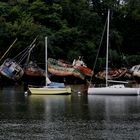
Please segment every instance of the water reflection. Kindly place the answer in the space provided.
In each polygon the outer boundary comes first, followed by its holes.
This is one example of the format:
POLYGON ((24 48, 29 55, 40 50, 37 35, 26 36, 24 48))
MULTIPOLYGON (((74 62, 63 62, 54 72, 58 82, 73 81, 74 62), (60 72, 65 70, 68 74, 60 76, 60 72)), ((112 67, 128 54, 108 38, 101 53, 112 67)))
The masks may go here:
POLYGON ((19 115, 21 111, 27 110, 26 102, 25 97, 22 91, 22 88, 17 86, 12 87, 14 86, 10 87, 3 87, 0 91, 0 112, 1 112, 0 116, 1 120, 3 118, 16 118, 16 116, 18 117, 19 115), (19 114, 17 114, 18 112, 19 114))
POLYGON ((95 120, 96 124, 93 128, 95 130, 94 133, 96 133, 98 135, 100 131, 100 136, 101 138, 120 139, 139 139, 140 134, 138 134, 138 133, 140 129, 139 122, 140 124, 140 97, 138 96, 88 96, 88 101, 90 116, 91 120, 95 120))
POLYGON ((59 139, 68 139, 72 140, 74 139, 78 140, 83 139, 114 139, 118 140, 123 139, 138 139, 140 136, 139 132, 140 128, 140 96, 97 96, 89 95, 85 94, 85 90, 82 94, 83 87, 78 86, 77 89, 75 85, 73 95, 61 95, 57 96, 47 95, 43 95, 25 96, 22 87, 5 87, 0 90, 0 131, 3 132, 0 136, 0 139, 42 139, 46 140, 46 138, 50 140, 59 139))
POLYGON ((69 108, 71 100, 71 96, 69 95, 67 96, 63 95, 65 96, 59 95, 61 96, 53 95, 55 96, 51 95, 34 95, 36 96, 31 96, 28 98, 29 106, 28 106, 30 114, 34 116, 36 114, 41 114, 39 115, 43 114, 42 118, 43 117, 45 119, 49 119, 55 117, 55 116, 56 114, 58 118, 60 113, 63 117, 65 114, 63 114, 69 110, 69 108))
POLYGON ((139 111, 140 103, 140 96, 94 96, 90 95, 92 96, 88 96, 88 103, 91 116, 95 116, 93 115, 96 111, 96 115, 101 114, 103 119, 110 119, 110 120, 114 118, 115 117, 121 118, 128 116, 132 113, 137 113, 138 110, 139 111))
POLYGON ((71 95, 59 95, 61 96, 55 95, 47 95, 41 96, 43 95, 30 96, 28 99, 29 105, 28 107, 30 111, 30 114, 38 114, 40 112, 41 115, 41 111, 44 115, 44 119, 53 118, 57 117, 59 119, 66 117, 68 118, 75 117, 80 117, 78 116, 85 118, 87 114, 88 107, 87 102, 87 96, 75 94, 75 93, 71 95))

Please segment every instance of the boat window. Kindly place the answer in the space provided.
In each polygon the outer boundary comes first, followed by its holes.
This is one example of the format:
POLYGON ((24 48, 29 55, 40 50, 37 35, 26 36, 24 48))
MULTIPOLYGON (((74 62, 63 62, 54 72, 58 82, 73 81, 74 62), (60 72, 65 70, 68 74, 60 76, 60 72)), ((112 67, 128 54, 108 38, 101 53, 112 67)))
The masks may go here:
POLYGON ((15 75, 17 72, 15 69, 12 73, 15 75))
POLYGON ((6 61, 5 66, 10 67, 11 64, 7 62, 6 61))

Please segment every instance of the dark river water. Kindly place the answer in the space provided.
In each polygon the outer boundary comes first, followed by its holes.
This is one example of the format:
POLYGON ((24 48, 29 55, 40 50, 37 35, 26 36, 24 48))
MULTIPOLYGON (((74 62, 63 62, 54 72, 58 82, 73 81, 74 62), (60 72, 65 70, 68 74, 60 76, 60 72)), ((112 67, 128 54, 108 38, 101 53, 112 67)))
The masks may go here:
POLYGON ((83 92, 82 94, 83 86, 74 86, 74 92, 70 95, 34 95, 28 96, 24 95, 23 88, 18 86, 11 87, 4 87, 0 89, 0 140, 50 140, 89 140, 93 139, 98 140, 140 140, 140 96, 101 96, 87 95, 83 92))

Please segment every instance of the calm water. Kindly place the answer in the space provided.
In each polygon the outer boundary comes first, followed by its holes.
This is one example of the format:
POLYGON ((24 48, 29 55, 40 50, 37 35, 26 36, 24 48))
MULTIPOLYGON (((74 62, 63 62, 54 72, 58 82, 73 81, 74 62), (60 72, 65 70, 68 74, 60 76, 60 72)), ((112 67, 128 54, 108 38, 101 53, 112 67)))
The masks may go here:
POLYGON ((0 91, 0 140, 22 140, 20 139, 29 140, 85 140, 89 139, 104 140, 140 140, 140 96, 92 96, 94 95, 86 96, 88 95, 77 93, 81 90, 83 90, 83 86, 75 86, 72 95, 67 95, 63 96, 59 95, 55 96, 48 95, 50 96, 25 96, 22 87, 9 87, 1 88, 0 91))

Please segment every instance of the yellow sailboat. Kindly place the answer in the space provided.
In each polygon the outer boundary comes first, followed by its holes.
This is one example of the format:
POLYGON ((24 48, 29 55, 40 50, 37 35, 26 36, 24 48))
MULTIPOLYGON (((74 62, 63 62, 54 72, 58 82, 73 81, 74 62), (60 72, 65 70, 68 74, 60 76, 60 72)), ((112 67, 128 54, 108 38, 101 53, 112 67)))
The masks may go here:
POLYGON ((70 87, 60 88, 56 88, 42 87, 43 88, 39 87, 41 88, 30 87, 29 89, 31 93, 31 94, 36 95, 60 95, 65 94, 63 95, 71 94, 71 88, 70 87))
POLYGON ((32 95, 60 95, 65 94, 63 95, 71 94, 71 88, 69 86, 65 86, 64 83, 60 83, 52 82, 50 81, 47 75, 47 68, 48 70, 47 65, 47 37, 45 37, 45 61, 46 69, 45 67, 46 73, 46 85, 43 87, 28 87, 29 91, 31 94, 32 95))

